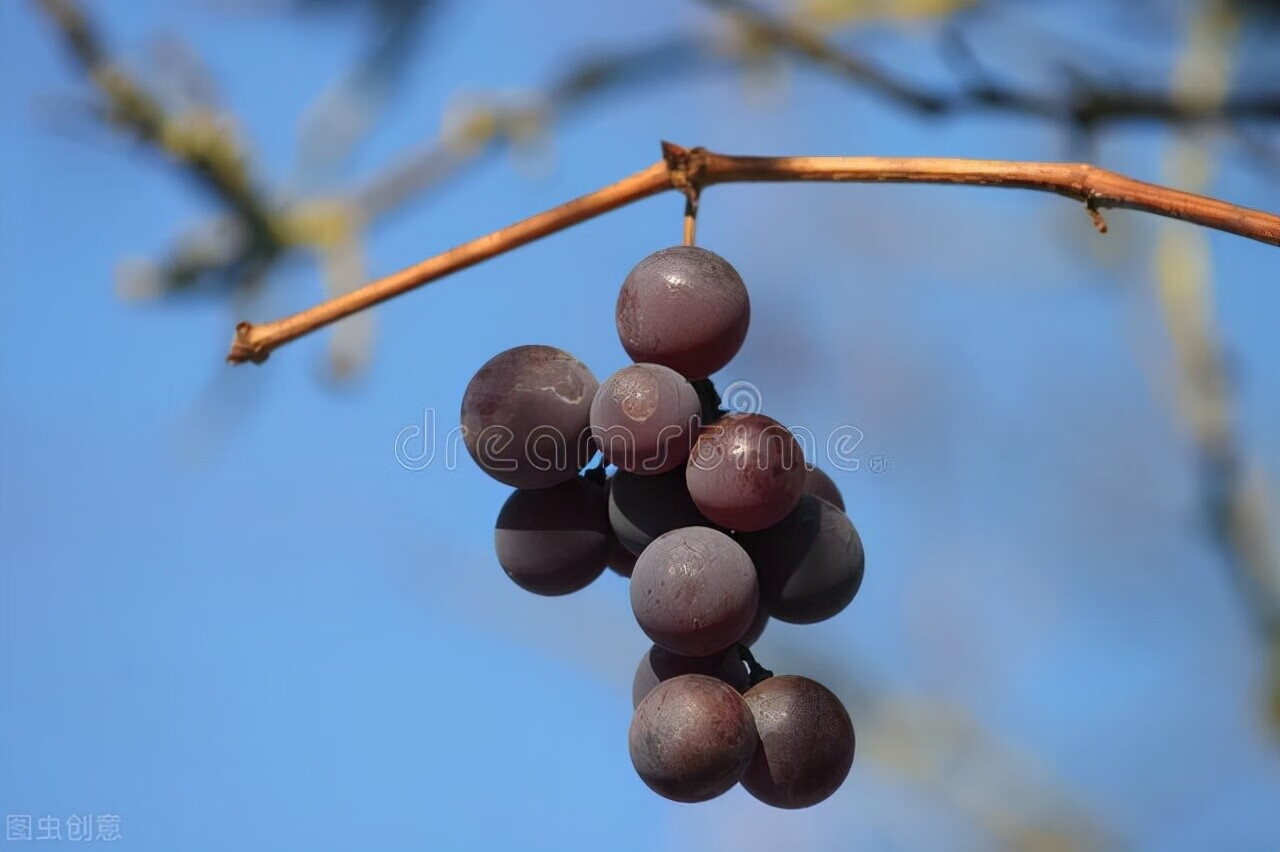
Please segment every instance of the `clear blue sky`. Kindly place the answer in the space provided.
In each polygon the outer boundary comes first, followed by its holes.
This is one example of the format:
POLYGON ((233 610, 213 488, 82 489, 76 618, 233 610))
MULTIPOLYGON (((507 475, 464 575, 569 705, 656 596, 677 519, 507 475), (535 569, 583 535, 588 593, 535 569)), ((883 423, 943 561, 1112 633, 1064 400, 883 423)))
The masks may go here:
MULTIPOLYGON (((1280 833, 1280 744, 1260 719, 1261 655, 1219 553, 1199 526, 1194 460, 1171 403, 1169 354, 1152 295, 1152 220, 1117 212, 1104 239, 1076 206, 1048 197, 980 190, 873 187, 721 187, 706 194, 698 238, 739 267, 753 298, 753 326, 742 354, 716 379, 756 383, 768 413, 824 436, 847 424, 865 433, 859 471, 834 472, 869 553, 865 584, 852 606, 834 621, 805 629, 771 624, 757 648, 768 666, 820 678, 847 697, 860 740, 853 775, 837 797, 807 812, 769 811, 738 789, 706 806, 671 805, 646 791, 626 758, 631 672, 647 644, 628 612, 624 581, 608 573, 578 596, 544 600, 519 591, 495 565, 491 525, 507 492, 468 463, 446 464, 444 440, 469 377, 493 353, 524 342, 561 345, 605 377, 626 362, 611 322, 616 289, 634 262, 679 238, 679 200, 657 198, 538 243, 380 308, 374 361, 366 380, 339 392, 317 380, 321 336, 282 349, 265 367, 230 370, 221 363, 237 311, 215 297, 146 305, 119 301, 111 277, 122 258, 156 256, 212 203, 157 159, 82 121, 55 132, 50 105, 84 85, 29 4, 0 3, 0 800, 5 815, 119 814, 124 850, 415 849, 679 850, 991 848, 990 820, 1088 822, 1114 842, 1139 849, 1274 848, 1280 833), (416 473, 396 463, 396 435, 435 416, 438 458, 416 473)), ((368 243, 370 272, 384 273, 629 173, 656 159, 659 138, 750 153, 849 153, 1057 159, 1067 155, 1061 135, 1039 124, 988 118, 924 124, 819 73, 793 69, 762 89, 725 74, 614 98, 555 133, 553 168, 536 176, 494 159, 375 230, 368 243)), ((454 3, 410 67, 403 93, 351 166, 355 176, 436 134, 454 92, 533 88, 583 49, 635 41, 705 15, 687 3, 454 3)), ((115 48, 136 59, 155 32, 185 35, 209 66, 266 176, 289 173, 301 112, 359 48, 352 21, 221 15, 211 2, 93 3, 115 48)), ((1240 393, 1240 431, 1269 480, 1280 481, 1280 347, 1276 249, 1213 234, 1217 311, 1240 393)), ((1156 180, 1168 137, 1141 127, 1107 134, 1094 154, 1100 164, 1156 180)), ((1280 181, 1226 157, 1211 191, 1242 204, 1280 210, 1280 181)), ((258 320, 320 299, 316 268, 300 261, 277 272, 258 320)), ((867 48, 923 77, 940 73, 925 39, 864 39, 867 48)), ((1161 83, 1169 58, 1145 47, 1138 57, 1161 83)), ((1080 26, 1069 13, 1048 13, 1054 27, 1080 26)))

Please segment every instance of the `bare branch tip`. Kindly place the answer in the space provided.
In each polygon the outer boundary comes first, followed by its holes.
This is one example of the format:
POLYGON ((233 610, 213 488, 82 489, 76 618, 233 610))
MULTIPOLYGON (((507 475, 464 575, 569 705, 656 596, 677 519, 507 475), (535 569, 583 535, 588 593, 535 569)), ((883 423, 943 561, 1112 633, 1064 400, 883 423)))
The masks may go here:
POLYGON ((226 358, 228 364, 237 365, 249 362, 260 364, 266 361, 269 355, 269 351, 260 346, 255 345, 251 339, 254 327, 251 323, 243 321, 237 324, 231 348, 226 358))

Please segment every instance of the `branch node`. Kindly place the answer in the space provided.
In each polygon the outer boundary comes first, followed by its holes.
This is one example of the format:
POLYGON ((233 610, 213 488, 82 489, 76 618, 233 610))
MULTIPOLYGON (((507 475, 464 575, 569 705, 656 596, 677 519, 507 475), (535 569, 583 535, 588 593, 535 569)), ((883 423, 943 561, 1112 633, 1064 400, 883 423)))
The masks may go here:
POLYGON ((270 349, 254 343, 252 339, 253 324, 241 321, 236 327, 232 345, 226 359, 229 364, 242 364, 248 362, 260 364, 266 361, 270 353, 270 349))
POLYGON ((707 162, 707 152, 705 148, 699 147, 688 149, 670 142, 662 141, 663 158, 667 166, 671 187, 682 192, 696 210, 698 195, 705 177, 707 162))

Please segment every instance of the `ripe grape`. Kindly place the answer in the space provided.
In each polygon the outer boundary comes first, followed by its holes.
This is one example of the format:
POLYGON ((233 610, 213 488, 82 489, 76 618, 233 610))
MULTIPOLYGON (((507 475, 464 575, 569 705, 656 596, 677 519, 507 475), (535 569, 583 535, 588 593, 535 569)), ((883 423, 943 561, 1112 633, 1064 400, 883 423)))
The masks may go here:
POLYGON ((747 671, 735 648, 731 648, 720 654, 707 657, 691 657, 674 654, 657 645, 653 645, 640 661, 633 680, 633 707, 638 707, 639 703, 660 683, 683 674, 702 674, 722 680, 741 693, 749 687, 747 671))
POLYGON ((809 678, 788 675, 767 678, 748 690, 744 697, 752 713, 759 739, 753 758, 741 781, 743 787, 757 799, 775 807, 793 809, 809 807, 826 799, 840 787, 850 771, 855 752, 855 734, 849 715, 840 701, 830 690, 809 678))
POLYGON ((749 648, 760 638, 770 619, 769 610, 762 599, 757 608, 755 618, 742 637, 738 639, 738 644, 749 648))
POLYGON ((758 414, 729 414, 702 429, 686 466, 686 481, 689 492, 697 508, 712 521, 729 529, 748 531, 762 530, 778 522, 794 509, 803 491, 806 474, 802 449, 790 431, 771 418, 758 414))
POLYGON ((620 370, 604 382, 596 393, 590 407, 591 434, 607 462, 627 472, 646 475, 660 474, 680 466, 688 457, 693 435, 699 424, 701 406, 696 390, 678 372, 657 364, 633 364, 620 370))
POLYGON ((773 617, 793 624, 812 623, 830 618, 845 608, 858 592, 864 572, 865 558, 862 543, 856 529, 844 513, 820 498, 804 494, 793 512, 777 525, 762 531, 741 534, 736 538, 750 556, 758 572, 761 598, 773 617))
POLYGON ((756 616, 759 601, 756 571, 745 551, 727 535, 708 527, 690 527, 672 531, 657 538, 646 548, 637 561, 630 585, 630 599, 637 622, 652 641, 674 653, 690 656, 707 656, 723 651, 736 643, 751 625, 756 616))
POLYGON ((657 793, 674 801, 690 803, 709 800, 724 793, 739 781, 756 753, 758 738, 751 712, 739 692, 723 681, 700 674, 684 674, 660 683, 637 706, 629 731, 629 750, 633 765, 643 782, 657 793))
POLYGON ((829 475, 814 466, 807 466, 803 492, 823 499, 842 511, 846 510, 845 505, 840 491, 829 475))
POLYGON ((630 578, 633 572, 636 561, 638 557, 625 547, 610 527, 610 553, 607 564, 609 568, 622 577, 630 578))
POLYGON ((616 307, 617 326, 622 345, 634 361, 660 364, 670 367, 691 380, 705 378, 728 363, 742 346, 749 325, 750 307, 747 291, 738 273, 727 261, 710 251, 696 246, 674 246, 647 256, 630 273, 623 283, 616 307))
POLYGON ((619 471, 610 480, 609 505, 608 511, 610 523, 619 540, 629 551, 638 556, 654 538, 677 528, 712 525, 698 510, 688 492, 684 469, 678 469, 655 476, 640 476, 619 471))
POLYGON ((515 491, 500 510, 495 529, 495 547, 499 562, 510 578, 526 590, 543 595, 563 595, 585 587, 603 572, 610 553, 611 538, 607 518, 605 488, 580 477, 550 488, 515 491))
POLYGON ((573 479, 592 457, 589 429, 589 409, 599 383, 584 364, 565 351, 540 344, 511 348, 493 357, 474 375, 464 394, 461 412, 463 439, 470 454, 482 469, 501 482, 517 488, 545 488, 573 479))

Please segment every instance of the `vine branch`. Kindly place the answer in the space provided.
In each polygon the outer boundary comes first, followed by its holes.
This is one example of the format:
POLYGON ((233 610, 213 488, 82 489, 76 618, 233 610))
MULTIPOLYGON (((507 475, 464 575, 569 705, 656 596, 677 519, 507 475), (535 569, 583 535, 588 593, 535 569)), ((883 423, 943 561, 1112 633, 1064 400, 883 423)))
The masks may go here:
POLYGON ((346 317, 492 257, 626 205, 669 190, 695 194, 710 185, 739 182, 822 182, 943 184, 1019 188, 1057 194, 1083 203, 1100 231, 1107 229, 1099 211, 1105 208, 1130 209, 1182 220, 1280 247, 1280 216, 1207 197, 1137 180, 1086 164, 931 158, 844 157, 764 157, 727 155, 663 142, 664 159, 616 183, 463 244, 345 294, 287 317, 263 324, 239 323, 227 360, 232 363, 262 362, 279 346, 346 317))

